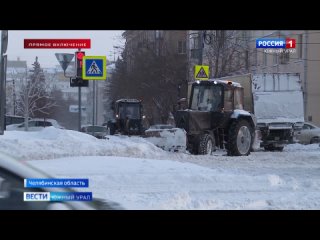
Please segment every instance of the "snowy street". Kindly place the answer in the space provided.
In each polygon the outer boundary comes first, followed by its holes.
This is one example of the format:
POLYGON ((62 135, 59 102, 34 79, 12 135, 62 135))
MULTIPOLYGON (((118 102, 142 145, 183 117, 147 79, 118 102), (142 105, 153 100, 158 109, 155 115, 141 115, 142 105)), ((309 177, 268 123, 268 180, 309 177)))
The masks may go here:
POLYGON ((227 157, 223 151, 216 152, 211 156, 197 156, 180 153, 171 153, 161 150, 142 138, 110 136, 108 140, 100 140, 88 135, 74 131, 57 129, 50 127, 38 132, 28 132, 6 131, 4 136, 0 139, 2 152, 12 155, 22 161, 26 161, 36 167, 56 177, 70 177, 89 178, 90 184, 90 189, 95 197, 108 199, 119 203, 126 209, 320 209, 320 149, 319 144, 305 145, 295 144, 285 147, 284 152, 268 152, 260 151, 252 153, 247 157, 227 157))

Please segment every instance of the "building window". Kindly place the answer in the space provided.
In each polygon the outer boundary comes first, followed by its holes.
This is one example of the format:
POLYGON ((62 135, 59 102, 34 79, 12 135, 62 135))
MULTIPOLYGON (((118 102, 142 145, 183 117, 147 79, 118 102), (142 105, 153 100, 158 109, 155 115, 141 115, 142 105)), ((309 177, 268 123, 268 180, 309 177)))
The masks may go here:
POLYGON ((190 49, 199 49, 199 38, 197 35, 196 37, 194 36, 190 38, 190 49))
POLYGON ((178 41, 178 53, 181 54, 186 54, 186 41, 178 41))
POLYGON ((290 57, 289 52, 282 52, 280 55, 280 62, 281 64, 285 64, 289 63, 290 57))
POLYGON ((247 49, 245 52, 245 58, 246 70, 249 70, 249 52, 247 49))
POLYGON ((239 68, 240 68, 241 62, 241 54, 242 53, 238 52, 236 58, 236 67, 239 68))
POLYGON ((253 53, 253 60, 252 64, 253 66, 257 66, 258 64, 258 51, 256 48, 253 53))
POLYGON ((156 39, 162 39, 163 37, 163 31, 161 30, 157 30, 156 29, 155 34, 156 39))
POLYGON ((312 122, 312 116, 308 116, 308 121, 311 122, 312 122))
POLYGON ((247 33, 247 32, 248 31, 244 30, 243 29, 241 39, 244 43, 245 42, 247 41, 247 36, 248 38, 247 33))
POLYGON ((190 50, 191 58, 199 58, 200 56, 199 36, 195 34, 192 34, 190 37, 190 50))
POLYGON ((276 65, 278 64, 278 55, 275 53, 273 56, 273 64, 276 65))
POLYGON ((265 51, 263 54, 263 65, 266 66, 267 66, 267 54, 265 51))

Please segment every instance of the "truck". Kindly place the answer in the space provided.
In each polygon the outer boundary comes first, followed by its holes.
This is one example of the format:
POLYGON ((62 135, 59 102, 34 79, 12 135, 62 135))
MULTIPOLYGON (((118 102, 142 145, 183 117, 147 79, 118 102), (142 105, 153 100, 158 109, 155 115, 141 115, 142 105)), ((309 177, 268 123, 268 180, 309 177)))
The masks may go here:
POLYGON ((191 154, 210 155, 218 148, 222 149, 226 149, 229 156, 246 156, 250 154, 255 136, 256 122, 255 116, 244 108, 244 88, 238 83, 230 80, 212 79, 204 81, 195 81, 189 85, 188 94, 188 108, 183 110, 176 111, 174 115, 176 127, 185 129, 187 138, 187 149, 191 154))
POLYGON ((264 148, 267 151, 282 151, 286 144, 294 142, 294 138, 293 135, 295 130, 299 130, 302 126, 304 121, 303 92, 299 73, 264 73, 260 74, 248 74, 226 77, 220 79, 239 82, 244 88, 244 108, 245 110, 254 114, 257 120, 257 128, 261 134, 261 140, 260 147, 264 148))

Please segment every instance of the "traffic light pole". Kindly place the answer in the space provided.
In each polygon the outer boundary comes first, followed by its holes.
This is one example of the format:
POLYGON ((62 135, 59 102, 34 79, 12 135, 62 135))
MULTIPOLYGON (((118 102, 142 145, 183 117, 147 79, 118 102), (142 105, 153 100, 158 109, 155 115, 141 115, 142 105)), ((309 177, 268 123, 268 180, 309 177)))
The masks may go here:
MULTIPOLYGON (((78 105, 79 110, 78 113, 79 111, 78 120, 78 130, 80 133, 81 129, 81 118, 82 114, 81 101, 81 87, 79 84, 78 89, 78 100, 79 98, 78 105)), ((81 49, 81 48, 79 48, 78 50, 80 53, 81 49)), ((78 72, 77 72, 78 70, 76 69, 77 74, 78 76, 78 72)))
MULTIPOLYGON (((79 84, 78 89, 78 98, 79 100, 78 105, 79 109, 78 124, 78 131, 81 132, 81 118, 82 114, 81 103, 81 87, 79 84)), ((76 72, 77 77, 81 76, 82 74, 82 72, 79 73, 78 71, 78 67, 76 63, 76 72)), ((77 54, 75 54, 76 56, 76 60, 75 60, 77 64, 77 58, 78 58, 77 54)), ((82 69, 82 62, 81 61, 80 65, 82 69)), ((81 48, 79 48, 78 50, 80 53, 81 49, 81 48)), ((82 61, 82 59, 80 60, 82 61)))
POLYGON ((94 137, 94 132, 95 120, 96 122, 95 117, 95 80, 93 80, 93 92, 92 96, 93 94, 93 98, 92 101, 93 99, 92 106, 93 107, 92 111, 93 109, 92 114, 93 114, 92 117, 92 126, 93 126, 92 130, 93 128, 92 133, 94 137))
POLYGON ((79 85, 78 90, 78 100, 79 98, 78 105, 79 110, 78 113, 79 111, 78 120, 78 131, 81 131, 81 118, 82 114, 81 103, 81 88, 79 85))

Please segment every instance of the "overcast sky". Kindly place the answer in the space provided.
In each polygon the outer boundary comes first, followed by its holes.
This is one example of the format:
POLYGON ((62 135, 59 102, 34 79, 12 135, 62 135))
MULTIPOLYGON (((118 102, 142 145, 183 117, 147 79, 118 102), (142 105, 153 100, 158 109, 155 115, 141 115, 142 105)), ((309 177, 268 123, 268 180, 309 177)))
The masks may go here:
POLYGON ((114 50, 116 50, 116 59, 119 54, 119 50, 112 48, 115 46, 123 45, 124 41, 121 36, 124 31, 114 31, 112 30, 104 31, 36 31, 9 31, 9 38, 7 54, 8 56, 8 60, 16 60, 18 56, 22 60, 26 60, 29 68, 34 61, 36 56, 38 56, 38 60, 42 67, 53 67, 59 64, 55 57, 55 53, 74 53, 77 49, 24 49, 24 39, 65 39, 78 39, 91 39, 91 49, 84 49, 87 55, 94 55, 107 56, 107 59, 113 60, 114 56, 114 50))

